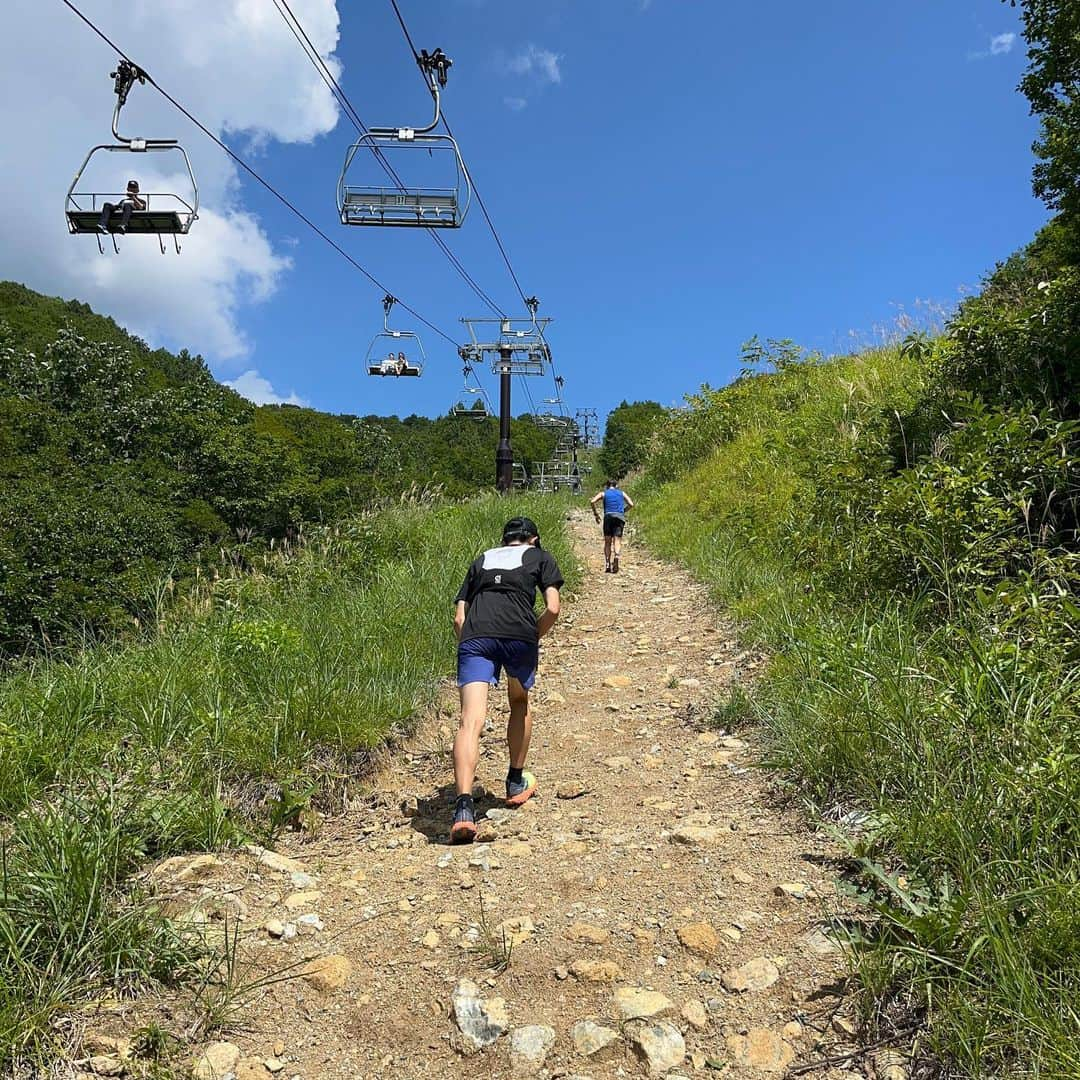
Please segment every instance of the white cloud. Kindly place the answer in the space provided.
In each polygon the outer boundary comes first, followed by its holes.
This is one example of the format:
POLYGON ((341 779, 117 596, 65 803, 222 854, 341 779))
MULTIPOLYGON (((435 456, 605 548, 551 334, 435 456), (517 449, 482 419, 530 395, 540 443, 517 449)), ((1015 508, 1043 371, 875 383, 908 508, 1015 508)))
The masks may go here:
MULTIPOLYGON (((150 86, 135 85, 122 114, 121 133, 180 139, 190 155, 199 186, 200 212, 180 255, 161 255, 153 237, 121 237, 119 255, 100 256, 93 238, 68 236, 63 211, 67 185, 90 145, 111 142, 113 52, 60 3, 12 5, 0 41, 0 116, 9 149, 0 176, 0 204, 10 210, 0 217, 0 277, 14 278, 44 292, 83 299, 155 344, 186 347, 230 364, 252 352, 238 322, 245 306, 271 296, 291 264, 242 205, 238 168, 150 86), (50 56, 50 70, 42 76, 41 56, 50 56)), ((237 146, 308 142, 334 128, 338 107, 271 3, 260 0, 81 0, 80 9, 201 121, 237 146)), ((98 154, 84 178, 91 190, 118 191, 129 177, 137 177, 144 192, 185 191, 171 154, 151 155, 98 154)), ((338 42, 337 0, 293 0, 292 7, 320 53, 328 57, 338 42)))
POLYGON ((967 57, 969 61, 986 59, 992 56, 1006 55, 1011 52, 1017 43, 1018 35, 1013 32, 1006 32, 991 37, 987 48, 977 51, 969 52, 967 57))
POLYGON ((555 52, 530 44, 522 51, 503 60, 503 70, 510 74, 531 76, 543 83, 557 84, 561 82, 560 63, 563 57, 555 52))
POLYGON ((990 53, 993 55, 999 55, 1011 52, 1017 40, 1017 35, 1011 31, 994 36, 991 40, 990 47, 990 53))
POLYGON ((240 394, 257 405, 270 404, 288 404, 300 406, 306 406, 308 402, 300 398, 293 389, 287 397, 282 397, 274 388, 270 382, 255 369, 249 369, 233 380, 226 381, 225 385, 230 386, 240 394))
POLYGON ((504 105, 512 111, 517 112, 522 110, 527 107, 528 102, 526 98, 512 96, 508 96, 503 98, 504 105))

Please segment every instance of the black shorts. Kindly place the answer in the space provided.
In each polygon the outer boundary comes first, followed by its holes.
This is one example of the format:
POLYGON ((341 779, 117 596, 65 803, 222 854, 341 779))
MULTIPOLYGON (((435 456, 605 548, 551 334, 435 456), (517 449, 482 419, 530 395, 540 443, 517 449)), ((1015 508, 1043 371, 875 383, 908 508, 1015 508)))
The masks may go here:
POLYGON ((624 529, 625 521, 622 517, 611 514, 605 514, 603 520, 603 535, 606 537, 622 537, 624 529))

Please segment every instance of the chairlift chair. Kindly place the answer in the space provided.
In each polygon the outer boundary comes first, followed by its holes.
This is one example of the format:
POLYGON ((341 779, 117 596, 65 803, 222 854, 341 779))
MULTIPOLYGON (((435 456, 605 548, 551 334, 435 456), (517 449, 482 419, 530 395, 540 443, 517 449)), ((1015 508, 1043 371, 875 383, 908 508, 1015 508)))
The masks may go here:
POLYGON ((383 300, 384 313, 383 330, 376 334, 369 347, 364 361, 368 375, 384 377, 420 377, 427 358, 419 335, 411 331, 393 329, 389 327, 389 316, 396 299, 387 293, 383 300), (406 348, 415 355, 410 359, 405 353, 406 348), (389 353, 384 359, 382 354, 384 349, 389 353))
POLYGON ((73 234, 90 234, 96 237, 99 249, 104 254, 100 221, 105 202, 117 206, 108 220, 106 230, 115 252, 119 253, 116 236, 121 227, 119 206, 126 194, 79 190, 80 181, 92 158, 101 153, 141 154, 171 153, 180 155, 191 186, 190 198, 170 192, 138 192, 146 208, 132 210, 124 233, 156 235, 162 255, 166 251, 165 236, 172 236, 176 252, 180 253, 180 237, 187 235, 198 216, 199 192, 188 155, 176 139, 125 138, 118 131, 120 113, 135 82, 145 83, 147 76, 143 70, 125 60, 120 60, 115 71, 110 73, 117 98, 112 121, 113 144, 100 144, 91 148, 75 175, 67 194, 65 206, 69 232, 73 234))
POLYGON ((360 226, 456 228, 464 223, 472 198, 472 184, 456 140, 448 134, 434 133, 441 119, 440 90, 445 87, 451 61, 439 48, 430 54, 423 50, 418 60, 434 102, 434 117, 426 127, 371 127, 348 148, 338 183, 337 204, 342 224, 360 226), (393 177, 393 162, 404 159, 400 151, 428 151, 431 158, 453 159, 453 185, 442 187, 416 187, 401 183, 396 187, 383 185, 359 185, 349 182, 348 175, 358 156, 370 151, 374 168, 378 163, 393 177))

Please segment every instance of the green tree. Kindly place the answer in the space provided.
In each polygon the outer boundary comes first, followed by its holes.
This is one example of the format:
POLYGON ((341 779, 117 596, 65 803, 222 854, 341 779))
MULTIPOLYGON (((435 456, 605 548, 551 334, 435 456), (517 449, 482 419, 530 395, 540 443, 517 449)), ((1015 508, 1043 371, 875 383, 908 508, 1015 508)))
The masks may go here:
MULTIPOLYGON (((1029 66, 1019 86, 1043 126, 1033 149, 1039 159, 1034 169, 1034 190, 1050 207, 1062 211, 1073 224, 1074 235, 1080 232, 1080 7, 1075 0, 1020 0, 1024 36, 1028 46, 1029 66)), ((1017 6, 1017 0, 1009 0, 1011 6, 1017 6)))
POLYGON ((600 467, 606 478, 619 479, 645 462, 651 437, 668 416, 668 411, 655 401, 628 403, 624 400, 608 417, 603 444, 598 457, 600 467))

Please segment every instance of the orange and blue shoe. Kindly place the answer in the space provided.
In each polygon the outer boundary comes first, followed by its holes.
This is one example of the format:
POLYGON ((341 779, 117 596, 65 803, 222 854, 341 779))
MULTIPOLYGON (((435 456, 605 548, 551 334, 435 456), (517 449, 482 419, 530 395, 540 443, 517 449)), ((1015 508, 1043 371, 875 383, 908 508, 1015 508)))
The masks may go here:
POLYGON ((456 803, 454 817, 450 833, 450 844, 457 844, 472 843, 476 836, 477 830, 474 807, 471 799, 466 796, 461 796, 456 803))
POLYGON ((524 804, 536 792, 537 782, 535 775, 524 769, 520 783, 508 779, 506 783, 506 806, 511 807, 518 807, 524 804))

